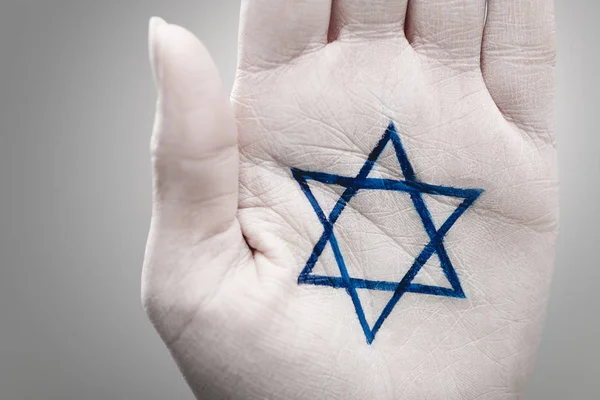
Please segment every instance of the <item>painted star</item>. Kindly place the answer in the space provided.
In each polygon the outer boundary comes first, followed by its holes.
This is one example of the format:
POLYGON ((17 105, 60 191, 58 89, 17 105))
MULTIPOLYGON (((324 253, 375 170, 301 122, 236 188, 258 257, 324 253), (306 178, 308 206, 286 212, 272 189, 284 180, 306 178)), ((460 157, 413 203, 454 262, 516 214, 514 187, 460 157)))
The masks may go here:
POLYGON ((325 286, 336 288, 344 288, 351 298, 368 344, 371 344, 386 318, 405 293, 412 293, 459 298, 466 298, 457 274, 447 253, 443 241, 444 237, 458 219, 476 200, 483 193, 483 189, 464 189, 446 186, 440 186, 423 183, 418 180, 397 133, 394 125, 391 121, 384 134, 370 154, 356 177, 350 177, 319 172, 309 171, 292 168, 292 173, 312 206, 323 227, 323 232, 298 278, 298 283, 325 286), (360 190, 382 190, 406 193, 410 198, 422 222, 423 227, 429 239, 404 276, 399 282, 380 281, 361 279, 350 276, 338 244, 334 230, 334 225, 347 204, 360 190), (357 289, 367 289, 393 292, 392 296, 375 322, 372 327, 367 323, 363 307, 357 293, 357 289), (392 145, 404 177, 403 181, 368 177, 378 158, 388 143, 392 145), (428 194, 446 196, 462 199, 461 203, 437 230, 422 194, 428 194), (309 180, 344 187, 344 192, 327 217, 312 192, 308 184, 309 180), (414 278, 434 253, 438 255, 443 273, 450 284, 451 288, 413 283, 414 278), (328 242, 331 246, 339 269, 340 276, 317 275, 312 273, 314 267, 328 242))

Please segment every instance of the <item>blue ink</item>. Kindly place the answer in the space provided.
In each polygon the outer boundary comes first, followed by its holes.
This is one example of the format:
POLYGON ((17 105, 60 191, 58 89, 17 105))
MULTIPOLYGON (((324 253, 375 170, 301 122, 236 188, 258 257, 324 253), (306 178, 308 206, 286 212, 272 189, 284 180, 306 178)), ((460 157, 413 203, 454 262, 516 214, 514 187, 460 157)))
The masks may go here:
POLYGON ((348 177, 320 172, 308 171, 292 168, 291 171, 314 210, 323 227, 323 232, 298 278, 298 284, 308 284, 338 288, 344 288, 351 298, 367 341, 371 345, 382 324, 405 292, 459 298, 466 298, 457 274, 443 244, 443 238, 462 214, 468 209, 483 192, 483 189, 464 189, 426 184, 417 180, 415 173, 397 133, 394 125, 391 121, 384 134, 370 154, 356 177, 348 177), (336 238, 333 227, 348 202, 357 194, 359 190, 384 190, 408 193, 421 220, 429 240, 400 282, 375 281, 350 277, 336 238), (393 146, 405 180, 395 180, 375 178, 367 178, 384 148, 390 141, 393 146), (367 289, 393 292, 393 295, 372 327, 367 323, 363 307, 357 293, 357 289, 367 289), (429 211, 423 199, 422 194, 440 195, 464 199, 442 225, 440 229, 436 229, 429 211), (308 180, 345 187, 344 192, 327 217, 314 196, 308 184, 308 180), (438 255, 443 273, 452 287, 450 288, 412 283, 417 274, 434 253, 438 255), (312 274, 313 268, 328 242, 331 246, 341 277, 324 276, 312 274))

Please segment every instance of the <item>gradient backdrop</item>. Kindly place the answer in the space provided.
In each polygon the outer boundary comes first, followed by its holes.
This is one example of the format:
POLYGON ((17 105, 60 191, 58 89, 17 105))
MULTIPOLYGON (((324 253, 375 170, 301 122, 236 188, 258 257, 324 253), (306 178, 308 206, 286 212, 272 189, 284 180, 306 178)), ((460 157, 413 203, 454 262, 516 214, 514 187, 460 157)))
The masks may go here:
MULTIPOLYGON (((3 0, 0 9, 0 400, 113 400, 193 399, 169 355, 147 320, 139 302, 139 279, 150 214, 150 168, 148 150, 155 98, 146 52, 147 19, 155 14, 191 29, 204 41, 212 53, 227 85, 233 84, 239 2, 234 0, 148 0, 144 1, 90 0, 3 0)), ((600 2, 593 0, 558 0, 558 124, 562 180, 562 221, 558 260, 546 332, 526 400, 600 400, 600 299, 600 263, 597 252, 600 220, 600 130, 597 125, 600 102, 600 2)))

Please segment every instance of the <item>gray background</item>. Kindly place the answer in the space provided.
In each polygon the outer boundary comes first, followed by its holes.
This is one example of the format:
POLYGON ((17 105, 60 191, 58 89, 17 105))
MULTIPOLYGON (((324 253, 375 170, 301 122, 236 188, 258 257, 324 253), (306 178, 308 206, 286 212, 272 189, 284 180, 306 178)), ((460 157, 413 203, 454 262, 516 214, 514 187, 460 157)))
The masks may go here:
MULTIPOLYGON (((147 60, 146 45, 147 18, 155 14, 191 29, 206 43, 229 86, 233 79, 236 50, 238 1, 207 1, 26 0, 0 3, 0 400, 40 399, 133 399, 192 399, 171 358, 143 314, 139 300, 139 277, 150 212, 150 173, 148 151, 155 95, 147 60)), ((600 223, 600 131, 596 128, 600 102, 600 23, 600 2, 592 0, 558 0, 558 120, 562 183, 562 224, 556 272, 546 331, 527 400, 600 399, 600 301, 597 294, 600 281, 600 264, 593 247, 598 236, 595 230, 600 223)))

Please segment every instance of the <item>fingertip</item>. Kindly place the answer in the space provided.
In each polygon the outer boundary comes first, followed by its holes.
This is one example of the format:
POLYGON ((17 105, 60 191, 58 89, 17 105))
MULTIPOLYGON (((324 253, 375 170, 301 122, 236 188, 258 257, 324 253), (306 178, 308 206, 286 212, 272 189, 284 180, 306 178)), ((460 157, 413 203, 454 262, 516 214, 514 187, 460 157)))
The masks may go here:
POLYGON ((196 108, 211 107, 212 102, 222 103, 221 97, 226 98, 219 72, 208 50, 200 40, 191 32, 185 28, 174 24, 168 24, 160 27, 159 31, 160 47, 160 54, 158 67, 161 95, 165 103, 182 110, 196 108))
POLYGON ((212 65, 212 59, 208 51, 202 42, 198 39, 196 35, 184 27, 174 24, 167 24, 160 26, 160 41, 163 60, 166 64, 175 63, 179 65, 190 63, 195 66, 199 64, 207 64, 208 60, 212 65))
POLYGON ((168 25, 164 19, 155 16, 150 18, 148 32, 148 48, 151 67, 155 84, 158 88, 160 79, 160 55, 161 51, 160 32, 162 27, 168 25))

